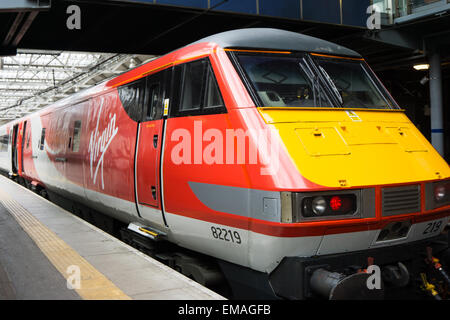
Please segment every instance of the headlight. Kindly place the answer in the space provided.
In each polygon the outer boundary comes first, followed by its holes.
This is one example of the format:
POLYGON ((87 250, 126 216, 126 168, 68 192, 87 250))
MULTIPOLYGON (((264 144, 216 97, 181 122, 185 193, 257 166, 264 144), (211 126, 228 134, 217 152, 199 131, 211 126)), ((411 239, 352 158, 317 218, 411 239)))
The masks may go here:
POLYGON ((351 215, 355 213, 357 208, 357 199, 355 194, 343 194, 335 195, 331 194, 333 195, 329 195, 310 197, 304 197, 302 201, 302 211, 301 213, 303 217, 332 216, 336 216, 351 215))
POLYGON ((436 185, 434 191, 435 200, 438 202, 442 201, 446 196, 446 186, 444 185, 436 185))
POLYGON ((430 210, 448 205, 450 204, 450 180, 444 180, 446 181, 441 181, 426 183, 425 187, 426 205, 426 210, 430 210))
POLYGON ((319 216, 323 214, 326 210, 327 208, 327 204, 324 198, 322 197, 316 197, 314 198, 313 198, 311 206, 314 213, 319 216))

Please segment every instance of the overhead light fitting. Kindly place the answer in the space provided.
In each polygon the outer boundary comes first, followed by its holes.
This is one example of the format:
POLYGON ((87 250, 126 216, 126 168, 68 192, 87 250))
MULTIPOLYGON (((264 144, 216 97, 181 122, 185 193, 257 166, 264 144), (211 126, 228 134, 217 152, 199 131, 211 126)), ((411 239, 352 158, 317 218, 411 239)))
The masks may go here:
POLYGON ((430 65, 428 64, 416 64, 418 65, 414 65, 413 68, 416 70, 428 70, 430 65))

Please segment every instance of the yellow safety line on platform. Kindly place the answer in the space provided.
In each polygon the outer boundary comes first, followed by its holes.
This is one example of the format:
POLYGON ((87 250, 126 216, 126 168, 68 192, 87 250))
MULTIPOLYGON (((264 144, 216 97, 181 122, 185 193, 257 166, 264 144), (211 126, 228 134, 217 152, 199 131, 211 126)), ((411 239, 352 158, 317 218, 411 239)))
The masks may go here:
POLYGON ((12 215, 37 245, 59 272, 72 284, 73 270, 73 266, 78 267, 80 271, 80 287, 74 289, 82 299, 89 300, 128 300, 132 299, 128 296, 88 262, 54 233, 45 226, 17 202, 0 189, 0 201, 3 205, 12 215))

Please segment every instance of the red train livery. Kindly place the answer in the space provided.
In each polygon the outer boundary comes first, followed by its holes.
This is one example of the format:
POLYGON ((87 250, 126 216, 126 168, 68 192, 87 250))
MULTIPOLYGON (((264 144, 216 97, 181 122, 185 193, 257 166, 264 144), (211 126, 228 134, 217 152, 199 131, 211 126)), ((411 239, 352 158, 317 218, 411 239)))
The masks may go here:
MULTIPOLYGON (((364 287, 368 275, 351 268, 358 266, 365 270, 369 258, 389 273, 401 263, 412 273, 414 263, 423 263, 421 256, 426 247, 432 247, 435 253, 448 252, 448 246, 440 247, 435 241, 447 224, 450 211, 449 166, 411 123, 358 53, 326 41, 291 32, 273 29, 243 29, 217 34, 182 48, 0 127, 0 169, 28 185, 82 204, 127 224, 130 229, 150 238, 166 240, 216 259, 237 296, 254 297, 246 292, 257 291, 261 297, 298 299, 323 295, 330 298, 350 297, 354 289, 364 291, 364 297, 377 296, 382 290, 369 290, 364 287), (338 274, 339 281, 329 284, 333 274, 338 274)), ((395 282, 385 278, 386 287, 396 287, 395 282)))

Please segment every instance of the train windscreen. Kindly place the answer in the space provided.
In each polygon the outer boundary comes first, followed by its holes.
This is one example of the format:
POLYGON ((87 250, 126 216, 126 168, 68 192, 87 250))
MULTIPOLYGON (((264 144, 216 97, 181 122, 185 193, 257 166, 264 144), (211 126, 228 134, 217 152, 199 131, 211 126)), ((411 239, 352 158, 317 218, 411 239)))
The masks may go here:
POLYGON ((237 53, 237 58, 244 76, 251 85, 251 89, 256 93, 258 104, 263 107, 326 107, 379 109, 392 109, 397 107, 378 80, 365 65, 362 60, 354 60, 313 57, 309 55, 281 55, 237 53))
POLYGON ((390 109, 395 108, 395 103, 385 94, 383 89, 377 78, 372 74, 363 61, 357 60, 338 59, 326 58, 315 58, 320 72, 330 85, 334 93, 340 101, 343 107, 378 109, 390 109))

